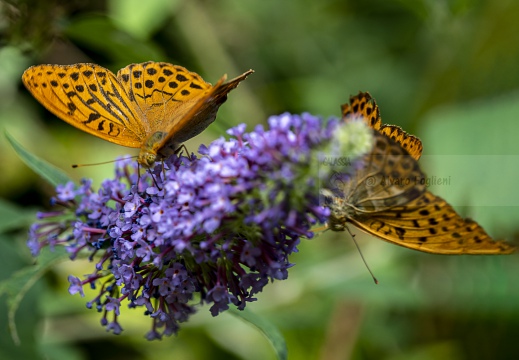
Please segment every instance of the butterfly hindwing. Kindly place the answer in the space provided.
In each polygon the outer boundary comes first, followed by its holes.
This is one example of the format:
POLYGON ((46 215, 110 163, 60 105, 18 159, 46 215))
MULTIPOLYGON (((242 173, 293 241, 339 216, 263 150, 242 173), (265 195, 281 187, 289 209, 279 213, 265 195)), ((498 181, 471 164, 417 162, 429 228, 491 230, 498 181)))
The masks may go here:
POLYGON ((380 111, 375 101, 372 97, 369 92, 358 92, 360 93, 354 96, 350 96, 350 102, 342 105, 341 107, 343 118, 344 119, 350 116, 359 115, 363 117, 367 124, 367 125, 376 130, 378 130, 382 125, 380 111))
POLYGON ((50 111, 58 117, 79 129, 108 141, 121 145, 131 147, 139 147, 147 135, 141 121, 143 115, 139 110, 131 106, 128 95, 111 71, 95 64, 80 63, 73 65, 39 65, 31 67, 25 71, 22 77, 23 82, 32 95, 50 111))

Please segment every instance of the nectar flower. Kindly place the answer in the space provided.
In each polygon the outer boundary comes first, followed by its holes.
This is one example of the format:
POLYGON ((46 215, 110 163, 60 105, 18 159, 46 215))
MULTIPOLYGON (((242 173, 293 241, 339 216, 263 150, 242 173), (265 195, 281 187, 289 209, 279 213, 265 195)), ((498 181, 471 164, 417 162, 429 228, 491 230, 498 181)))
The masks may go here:
MULTIPOLYGON (((55 204, 62 207, 62 211, 39 215, 40 220, 30 228, 28 245, 33 255, 37 255, 42 247, 64 245, 73 260, 80 253, 88 253, 95 266, 83 280, 73 275, 69 276, 69 293, 84 296, 83 286, 87 285, 97 290, 97 295, 87 303, 87 308, 95 307, 102 315, 101 324, 118 335, 123 329, 119 321, 121 305, 126 304, 131 308, 144 307, 153 324, 146 337, 150 340, 177 333, 180 323, 186 321, 195 310, 196 301, 211 304, 210 311, 213 317, 228 309, 231 303, 242 310, 269 281, 286 279, 291 265, 287 256, 296 251, 301 237, 312 237, 311 225, 326 221, 330 211, 320 205, 319 184, 321 178, 328 178, 331 169, 319 166, 319 152, 329 144, 338 127, 339 120, 324 121, 309 114, 295 115, 283 114, 269 118, 269 129, 259 126, 247 134, 243 124, 229 130, 230 140, 221 138, 199 149, 200 156, 173 156, 140 176, 135 162, 127 159, 117 162, 114 179, 105 180, 97 191, 93 189, 90 181, 85 179, 79 187, 71 183, 58 186, 55 204)), ((352 155, 360 155, 364 148, 358 148, 343 135, 341 143, 352 155)), ((354 126, 350 126, 362 140, 364 135, 354 126)))

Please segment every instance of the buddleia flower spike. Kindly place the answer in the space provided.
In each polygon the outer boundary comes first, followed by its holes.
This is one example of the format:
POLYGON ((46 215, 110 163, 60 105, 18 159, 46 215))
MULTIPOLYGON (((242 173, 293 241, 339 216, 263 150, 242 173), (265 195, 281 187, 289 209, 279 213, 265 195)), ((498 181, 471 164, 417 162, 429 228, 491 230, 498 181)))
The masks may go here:
POLYGON ((90 181, 85 181, 79 186, 69 183, 58 187, 54 202, 62 209, 57 213, 40 214, 41 220, 31 227, 28 245, 35 256, 45 247, 65 246, 72 259, 85 252, 95 263, 90 274, 80 277, 76 274, 70 275, 70 293, 89 296, 88 305, 102 313, 102 325, 115 333, 122 332, 120 306, 145 309, 145 315, 151 318, 152 326, 146 337, 153 339, 176 333, 182 322, 187 321, 197 307, 197 300, 210 305, 210 312, 215 316, 233 305, 242 310, 269 281, 286 279, 291 265, 288 256, 296 251, 302 237, 312 238, 311 226, 327 221, 329 210, 320 205, 317 156, 322 146, 333 136, 338 120, 326 121, 308 114, 298 115, 283 114, 269 118, 269 129, 259 126, 246 134, 244 124, 230 129, 231 140, 219 139, 199 149, 200 156, 173 156, 165 160, 166 171, 158 164, 137 181, 138 171, 135 162, 129 160, 117 161, 114 178, 105 180, 99 189, 95 189, 90 181))

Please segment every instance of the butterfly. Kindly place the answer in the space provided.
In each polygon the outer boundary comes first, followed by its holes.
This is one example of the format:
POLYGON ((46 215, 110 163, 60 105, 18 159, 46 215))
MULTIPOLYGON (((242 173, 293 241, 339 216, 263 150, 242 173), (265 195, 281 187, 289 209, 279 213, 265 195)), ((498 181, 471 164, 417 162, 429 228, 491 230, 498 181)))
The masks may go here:
POLYGON ((374 141, 371 152, 362 158, 361 165, 342 186, 340 196, 333 198, 330 205, 329 229, 342 232, 349 223, 372 235, 394 244, 420 251, 438 254, 508 254, 515 251, 515 247, 503 241, 495 241, 473 220, 462 218, 446 201, 427 190, 425 174, 421 171, 417 161, 420 157, 423 149, 421 141, 417 137, 408 134, 397 126, 382 124, 379 109, 369 93, 359 92, 358 95, 350 97, 350 103, 342 106, 343 121, 349 121, 360 116, 372 128, 374 141))
POLYGON ((23 73, 22 79, 24 84, 34 97, 50 111, 63 120, 79 129, 103 139, 120 145, 139 149, 138 162, 148 169, 156 162, 173 154, 183 142, 199 134, 215 120, 218 109, 227 100, 227 94, 239 85, 253 70, 248 71, 226 83, 226 74, 214 86, 204 81, 198 74, 189 71, 184 67, 167 63, 150 61, 143 63, 129 65, 118 71, 117 75, 99 65, 87 63, 80 63, 72 65, 40 65, 32 66, 23 73))

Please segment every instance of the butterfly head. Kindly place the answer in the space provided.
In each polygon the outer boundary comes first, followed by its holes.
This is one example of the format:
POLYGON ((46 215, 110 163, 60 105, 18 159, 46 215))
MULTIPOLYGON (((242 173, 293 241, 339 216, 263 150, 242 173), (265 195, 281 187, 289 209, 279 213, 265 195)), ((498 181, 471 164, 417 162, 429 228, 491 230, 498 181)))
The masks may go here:
POLYGON ((151 168, 155 163, 157 159, 157 154, 155 153, 150 149, 142 149, 138 156, 138 163, 141 165, 146 168, 151 168))
POLYGON ((328 221, 328 226, 330 230, 335 231, 345 231, 346 225, 346 218, 344 217, 337 217, 332 213, 329 218, 328 221))

